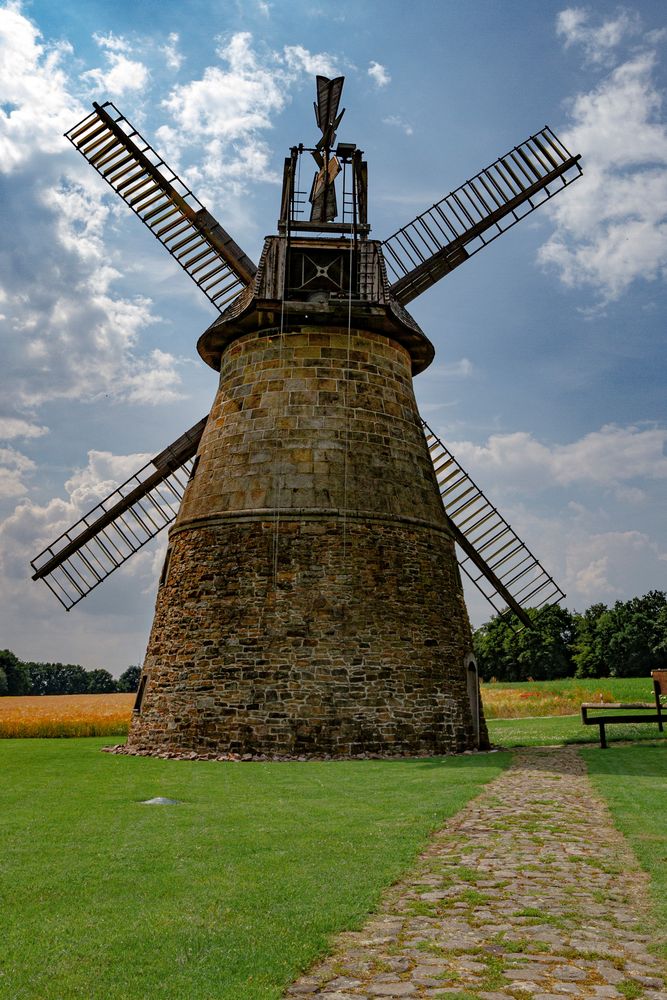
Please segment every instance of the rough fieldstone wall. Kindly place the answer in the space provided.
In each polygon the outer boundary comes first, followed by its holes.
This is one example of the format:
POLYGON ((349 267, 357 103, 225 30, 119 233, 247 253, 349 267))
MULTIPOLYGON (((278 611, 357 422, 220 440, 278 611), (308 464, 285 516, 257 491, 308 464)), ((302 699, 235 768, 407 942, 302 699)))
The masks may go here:
POLYGON ((280 337, 275 330, 246 335, 229 347, 222 362, 219 391, 200 445, 198 466, 171 534, 167 577, 159 590, 155 618, 144 667, 146 682, 141 713, 134 717, 129 740, 130 749, 163 752, 280 754, 442 753, 472 748, 474 741, 465 664, 472 642, 452 540, 447 530, 413 395, 408 352, 380 333, 307 329, 280 337))

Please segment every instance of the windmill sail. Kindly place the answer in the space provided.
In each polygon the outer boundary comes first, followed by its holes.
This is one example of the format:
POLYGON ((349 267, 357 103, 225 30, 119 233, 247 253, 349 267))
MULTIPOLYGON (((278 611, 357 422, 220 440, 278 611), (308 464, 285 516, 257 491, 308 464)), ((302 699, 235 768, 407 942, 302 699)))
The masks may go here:
POLYGON ((95 111, 65 134, 75 147, 131 208, 190 276, 219 311, 251 282, 257 267, 168 165, 111 102, 101 106, 94 102, 95 111))
POLYGON ((525 609, 561 600, 565 595, 541 564, 426 423, 422 421, 442 500, 456 542, 462 553, 458 564, 500 616, 506 617, 508 610, 514 612, 523 624, 532 627, 532 623, 525 609))
POLYGON ((445 275, 483 248, 581 175, 580 155, 572 156, 549 127, 545 128, 497 160, 384 241, 383 248, 391 283, 391 291, 401 304, 407 304, 445 275))
POLYGON ((32 560, 33 580, 43 579, 64 607, 69 610, 175 519, 194 465, 194 458, 207 418, 203 418, 124 483, 32 560))

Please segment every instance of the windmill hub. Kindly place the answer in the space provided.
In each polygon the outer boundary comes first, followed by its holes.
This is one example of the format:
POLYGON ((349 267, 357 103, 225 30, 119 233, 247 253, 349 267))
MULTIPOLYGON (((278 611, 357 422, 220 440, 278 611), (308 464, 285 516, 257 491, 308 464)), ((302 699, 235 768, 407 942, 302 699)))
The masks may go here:
POLYGON ((322 135, 314 147, 294 146, 285 162, 278 234, 267 237, 258 267, 113 105, 99 106, 67 136, 158 238, 217 308, 220 315, 197 341, 199 354, 220 376, 212 411, 33 560, 34 577, 44 579, 68 610, 168 524, 172 527, 128 741, 128 752, 195 755, 428 754, 467 750, 487 744, 460 567, 503 615, 511 611, 529 625, 525 608, 563 596, 552 579, 418 414, 411 378, 431 364, 434 348, 404 306, 580 174, 579 164, 546 126, 383 242, 369 239, 366 162, 355 143, 336 143, 343 80, 318 77, 315 115, 322 135), (316 167, 309 194, 298 185, 303 156, 316 167))

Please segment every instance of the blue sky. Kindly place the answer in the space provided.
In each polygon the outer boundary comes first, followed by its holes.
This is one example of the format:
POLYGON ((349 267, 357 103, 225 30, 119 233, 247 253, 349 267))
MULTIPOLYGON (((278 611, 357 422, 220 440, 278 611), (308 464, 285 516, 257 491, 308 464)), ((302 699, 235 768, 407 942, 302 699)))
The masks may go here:
MULTIPOLYGON (((142 659, 152 616, 156 578, 165 539, 143 552, 67 616, 43 585, 30 582, 29 559, 95 502, 209 410, 216 378, 195 353, 196 338, 215 316, 203 296, 61 135, 87 113, 93 100, 111 99, 190 183, 200 198, 254 259, 277 220, 281 163, 290 145, 317 137, 312 107, 315 73, 346 75, 340 138, 362 146, 369 162, 371 235, 381 239, 547 122, 583 160, 585 177, 411 304, 411 310, 436 347, 436 361, 415 383, 420 410, 567 592, 567 606, 577 609, 666 587, 667 549, 664 512, 667 457, 665 326, 667 259, 667 130, 665 119, 667 20, 663 3, 569 5, 542 0, 323 4, 274 0, 118 3, 0 3, 0 334, 2 341, 0 420, 0 643, 24 658, 72 661, 119 670, 142 659)), ((470 594, 473 623, 485 621, 487 609, 470 594)))

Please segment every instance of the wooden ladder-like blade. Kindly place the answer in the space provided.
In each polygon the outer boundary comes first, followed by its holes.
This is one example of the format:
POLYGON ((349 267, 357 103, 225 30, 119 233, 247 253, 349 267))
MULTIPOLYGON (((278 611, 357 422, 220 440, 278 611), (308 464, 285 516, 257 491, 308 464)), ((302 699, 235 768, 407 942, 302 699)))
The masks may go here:
POLYGON ((534 627, 526 608, 539 608, 545 604, 560 601, 565 595, 541 564, 426 423, 422 420, 423 426, 440 491, 443 506, 456 542, 460 550, 459 565, 500 616, 510 621, 512 611, 525 626, 534 627))
POLYGON ((207 420, 206 416, 159 454, 47 547, 32 562, 34 580, 43 579, 67 611, 81 600, 164 528, 174 520, 193 469, 194 458, 207 420))
POLYGON ((402 305, 407 304, 449 272, 476 253, 583 174, 578 155, 572 156, 549 127, 546 127, 500 158, 384 241, 383 249, 391 284, 390 291, 402 305))
POLYGON ((252 281, 257 267, 176 174, 111 102, 101 105, 94 103, 95 111, 65 134, 75 147, 145 224, 220 311, 252 281))

